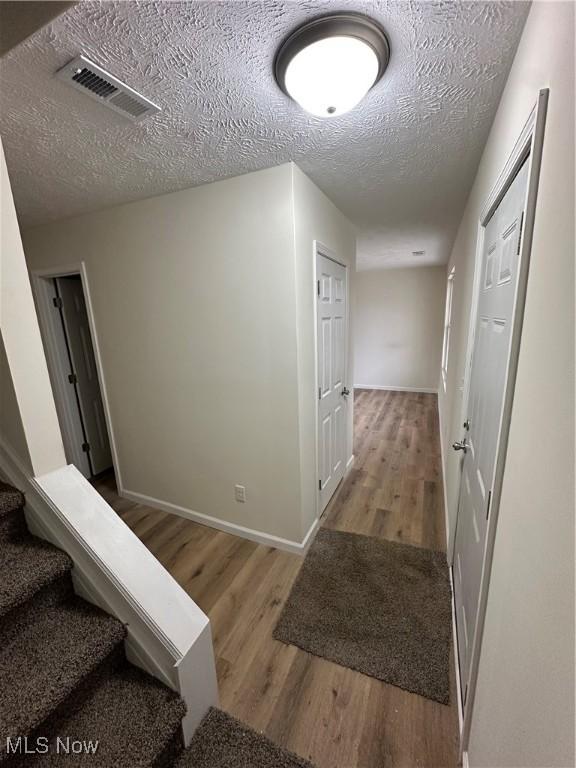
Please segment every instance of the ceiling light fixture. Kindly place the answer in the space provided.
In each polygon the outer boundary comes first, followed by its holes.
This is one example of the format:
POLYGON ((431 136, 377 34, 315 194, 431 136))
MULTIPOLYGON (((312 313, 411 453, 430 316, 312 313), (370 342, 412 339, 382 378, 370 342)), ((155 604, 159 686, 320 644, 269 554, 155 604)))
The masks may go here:
POLYGON ((318 117, 334 117, 352 110, 380 78, 386 69, 390 56, 389 43, 383 30, 377 23, 364 15, 352 13, 337 13, 314 19, 295 30, 284 42, 277 53, 274 66, 276 80, 282 90, 308 112, 318 117))

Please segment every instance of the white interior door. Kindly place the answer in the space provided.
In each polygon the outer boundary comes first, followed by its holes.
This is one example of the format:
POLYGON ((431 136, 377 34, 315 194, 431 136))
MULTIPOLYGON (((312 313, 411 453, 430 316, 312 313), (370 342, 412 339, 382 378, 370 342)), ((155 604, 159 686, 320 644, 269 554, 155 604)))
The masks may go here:
POLYGON ((510 355, 511 331, 518 277, 520 242, 528 178, 528 163, 525 161, 485 229, 468 402, 468 410, 464 441, 454 444, 455 449, 464 451, 454 557, 454 582, 458 648, 463 699, 465 699, 478 607, 487 528, 503 409, 506 379, 510 355))
POLYGON ((56 279, 58 294, 62 301, 61 310, 71 366, 71 383, 75 388, 83 427, 85 433, 86 447, 92 472, 95 475, 112 466, 112 460, 92 342, 81 278, 75 275, 56 279))
POLYGON ((320 515, 325 508, 343 476, 345 467, 346 403, 348 392, 345 385, 346 366, 347 314, 347 268, 319 253, 317 257, 317 311, 319 424, 318 429, 319 451, 318 461, 319 469, 320 515))

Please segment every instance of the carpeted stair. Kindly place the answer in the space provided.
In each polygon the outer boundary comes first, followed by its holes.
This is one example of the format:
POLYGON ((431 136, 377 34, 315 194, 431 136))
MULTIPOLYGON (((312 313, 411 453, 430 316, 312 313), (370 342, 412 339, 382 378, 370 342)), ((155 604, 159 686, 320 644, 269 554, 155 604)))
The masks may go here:
POLYGON ((278 746, 264 736, 244 725, 234 718, 218 709, 211 708, 197 730, 191 744, 175 764, 175 768, 314 768, 311 763, 278 746))
POLYGON ((32 536, 27 529, 23 513, 24 495, 0 482, 0 760, 10 765, 55 766, 72 762, 112 768, 170 765, 181 750, 180 726, 186 708, 177 694, 126 663, 123 646, 126 631, 121 622, 76 596, 72 588, 70 558, 55 547, 32 536), (54 748, 57 735, 74 740, 98 740, 97 753, 72 756, 54 748), (52 739, 46 754, 8 754, 7 737, 28 736, 28 750, 43 749, 41 738, 52 739))
POLYGON ((128 664, 124 655, 123 644, 126 632, 121 622, 74 595, 71 577, 72 561, 65 553, 29 534, 23 513, 24 497, 20 492, 0 481, 0 764, 15 768, 81 765, 100 768, 306 768, 310 764, 280 748, 219 710, 210 710, 187 750, 182 749, 181 722, 186 707, 178 695, 150 676, 128 664), (90 747, 77 754, 67 753, 73 741, 98 743, 95 752, 90 747), (16 751, 9 750, 19 737, 27 737, 16 751))

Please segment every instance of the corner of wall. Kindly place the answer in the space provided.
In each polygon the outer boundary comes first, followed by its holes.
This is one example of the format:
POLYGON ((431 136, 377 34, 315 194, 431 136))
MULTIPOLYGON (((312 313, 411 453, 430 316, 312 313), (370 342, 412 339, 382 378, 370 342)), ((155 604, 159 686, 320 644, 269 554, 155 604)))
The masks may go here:
POLYGON ((2 378, 10 382, 19 417, 12 420, 13 431, 19 445, 12 446, 22 455, 24 444, 28 454, 33 474, 40 474, 64 466, 66 462, 64 449, 32 294, 9 177, 2 145, 0 140, 1 225, 0 266, 2 277, 0 285, 0 326, 3 348, 3 367, 2 378))

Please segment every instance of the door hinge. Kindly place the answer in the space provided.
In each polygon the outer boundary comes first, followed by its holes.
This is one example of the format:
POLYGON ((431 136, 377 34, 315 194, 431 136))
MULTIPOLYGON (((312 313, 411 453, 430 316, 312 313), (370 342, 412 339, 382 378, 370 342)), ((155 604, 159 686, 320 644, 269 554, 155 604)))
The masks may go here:
POLYGON ((464 706, 466 704, 468 688, 468 684, 467 682, 463 698, 463 702, 464 706))
POLYGON ((488 498, 486 515, 486 519, 488 519, 490 510, 491 498, 492 491, 490 490, 488 494, 488 498))
POLYGON ((90 451, 90 447, 89 443, 86 442, 82 444, 82 451, 86 453, 89 453, 90 451))
POLYGON ((77 384, 78 380, 76 375, 73 373, 72 373, 68 375, 68 378, 69 382, 73 384, 77 384))
POLYGON ((318 390, 318 397, 320 401, 321 399, 321 387, 319 387, 318 390))
POLYGON ((521 244, 523 228, 524 218, 524 212, 522 212, 521 216, 519 232, 518 239, 517 251, 517 255, 521 254, 520 253, 521 244))
POLYGON ((318 279, 317 284, 317 295, 320 296, 320 282, 318 279))
POLYGON ((322 489, 322 482, 320 479, 318 482, 318 487, 321 492, 322 489))
POLYGON ((58 309, 62 309, 63 305, 62 298, 60 297, 54 297, 53 299, 53 303, 54 307, 58 309))

